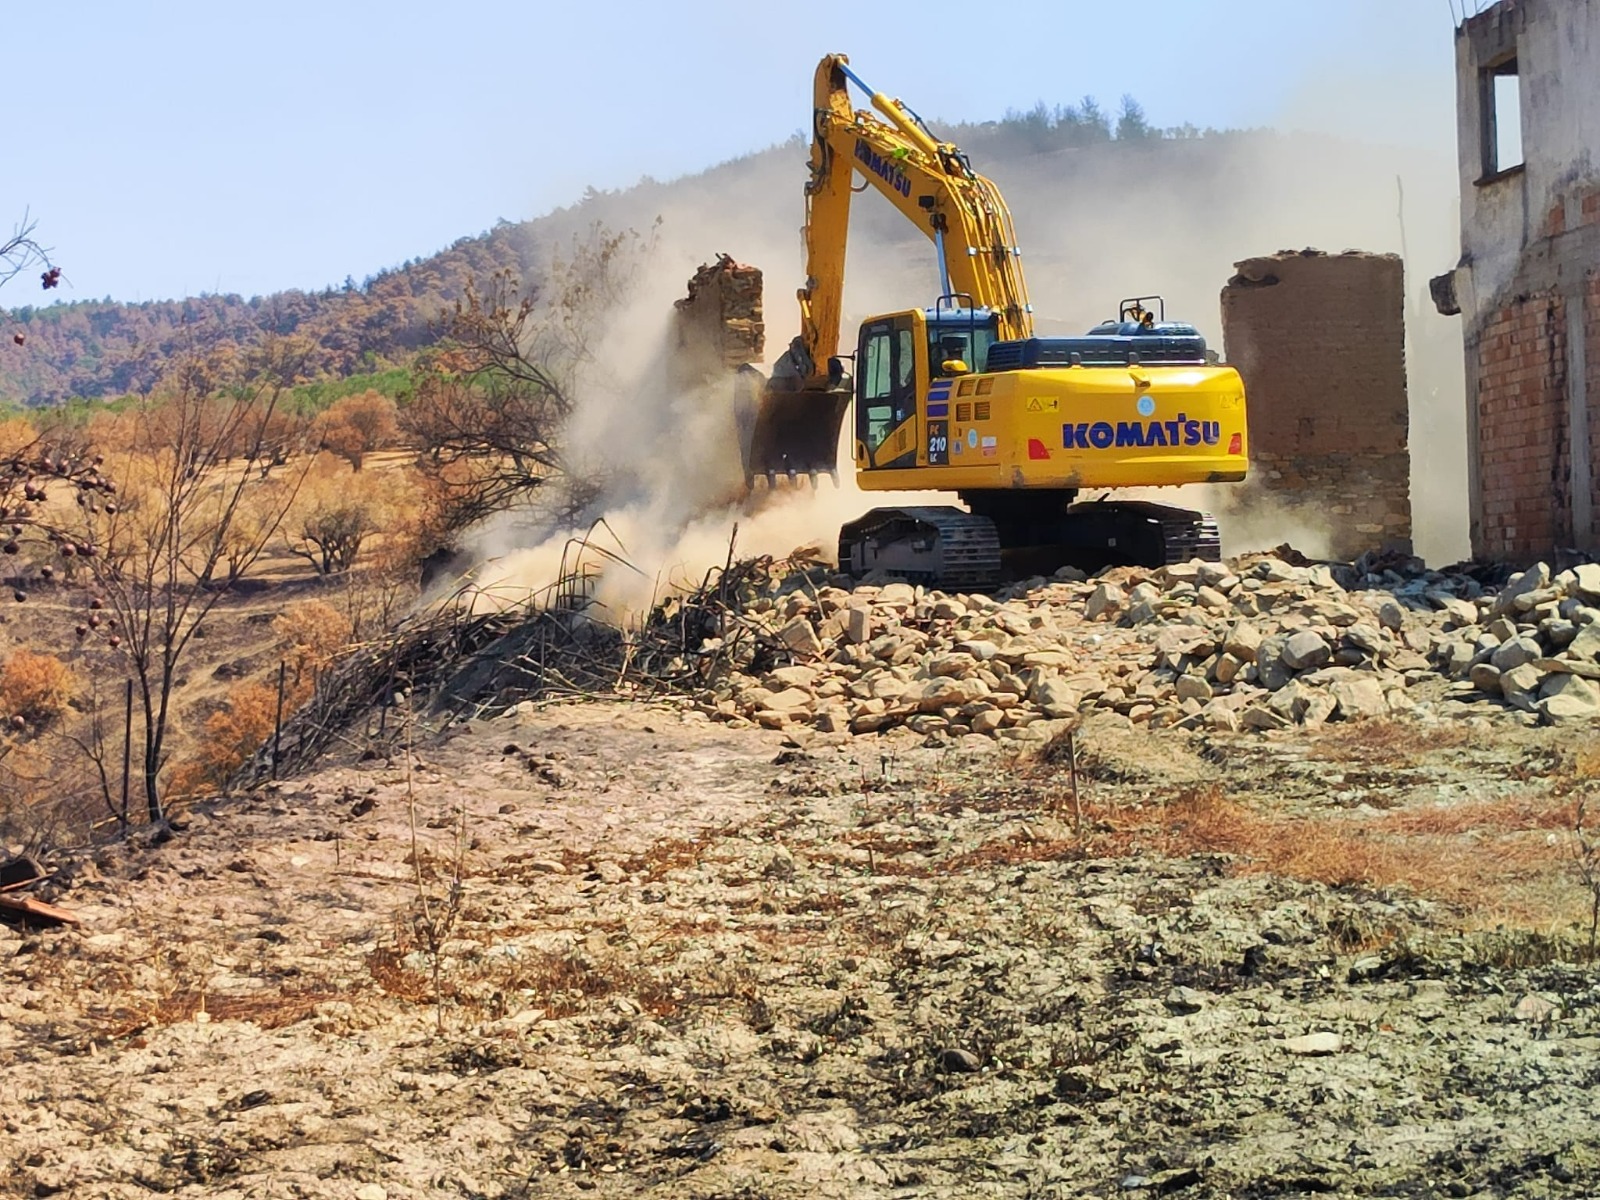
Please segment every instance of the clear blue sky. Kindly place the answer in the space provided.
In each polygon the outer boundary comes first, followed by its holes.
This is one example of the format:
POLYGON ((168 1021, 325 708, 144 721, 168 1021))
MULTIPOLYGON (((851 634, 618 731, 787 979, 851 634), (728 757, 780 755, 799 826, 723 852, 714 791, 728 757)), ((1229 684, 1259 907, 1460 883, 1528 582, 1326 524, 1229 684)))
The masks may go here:
MULTIPOLYGON (((684 174, 780 140, 807 126, 812 69, 823 52, 844 51, 870 83, 905 99, 928 118, 980 120, 1092 93, 1112 107, 1124 92, 1136 95, 1155 124, 1312 128, 1376 140, 1448 145, 1453 139, 1453 40, 1448 0, 1209 0, 858 3, 731 0, 501 0, 231 3, 227 0, 51 0, 6 6, 0 216, 6 230, 28 207, 69 278, 61 298, 155 299, 212 291, 258 294, 288 287, 317 288, 430 253, 497 220, 530 218, 598 189, 684 174)), ((38 290, 20 279, 0 293, 4 306, 38 302, 38 290)))

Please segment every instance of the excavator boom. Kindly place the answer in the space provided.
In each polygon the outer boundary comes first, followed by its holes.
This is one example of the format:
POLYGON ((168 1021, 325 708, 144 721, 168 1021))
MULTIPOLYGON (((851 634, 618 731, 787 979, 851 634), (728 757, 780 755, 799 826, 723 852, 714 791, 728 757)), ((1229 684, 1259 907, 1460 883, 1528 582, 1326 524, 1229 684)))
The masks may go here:
POLYGON ((810 176, 805 189, 806 283, 799 290, 800 330, 759 396, 753 379, 740 379, 739 394, 747 479, 836 475, 838 438, 850 397, 849 381, 839 361, 845 258, 854 177, 858 174, 934 242, 944 293, 952 303, 997 314, 1001 338, 1026 338, 1032 335, 1032 318, 1011 216, 996 185, 973 170, 966 156, 953 144, 938 141, 908 106, 868 87, 849 67, 846 55, 824 57, 815 74, 810 176), (851 108, 850 84, 866 92, 876 113, 851 108))

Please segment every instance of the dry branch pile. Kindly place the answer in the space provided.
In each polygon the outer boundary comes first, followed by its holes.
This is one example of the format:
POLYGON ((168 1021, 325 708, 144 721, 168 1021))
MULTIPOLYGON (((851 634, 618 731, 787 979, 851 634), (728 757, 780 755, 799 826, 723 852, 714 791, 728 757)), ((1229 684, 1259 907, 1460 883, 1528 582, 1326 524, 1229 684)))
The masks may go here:
POLYGON ((353 648, 319 678, 312 698, 286 722, 276 746, 266 745, 234 778, 237 785, 260 783, 277 772, 299 770, 375 716, 381 732, 387 728, 389 709, 427 705, 435 712, 475 716, 501 712, 520 702, 560 698, 629 697, 700 693, 739 664, 772 668, 781 662, 784 644, 755 611, 758 600, 812 584, 820 569, 805 559, 760 557, 735 561, 731 556, 691 590, 670 597, 633 628, 612 623, 590 599, 592 579, 584 566, 565 567, 558 582, 519 603, 491 613, 472 613, 467 592, 411 620, 390 637, 353 648))

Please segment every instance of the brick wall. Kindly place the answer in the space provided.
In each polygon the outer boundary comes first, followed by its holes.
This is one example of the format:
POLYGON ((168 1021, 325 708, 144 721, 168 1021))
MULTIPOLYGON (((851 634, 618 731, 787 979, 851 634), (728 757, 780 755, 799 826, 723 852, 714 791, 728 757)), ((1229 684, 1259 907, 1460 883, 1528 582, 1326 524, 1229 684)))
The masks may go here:
POLYGON ((1411 550, 1409 419, 1405 372, 1403 268, 1399 256, 1307 251, 1241 261, 1221 296, 1226 357, 1241 372, 1246 388, 1252 469, 1247 498, 1268 500, 1304 520, 1329 527, 1331 554, 1351 559, 1371 549, 1411 550))
POLYGON ((759 268, 738 263, 724 254, 713 263, 701 266, 689 282, 687 296, 677 301, 674 324, 675 352, 670 359, 670 383, 683 391, 704 385, 742 365, 761 362, 764 351, 764 325, 762 313, 762 274, 759 268))
POLYGON ((1584 350, 1588 419, 1591 511, 1593 520, 1600 520, 1600 413, 1595 410, 1600 407, 1600 268, 1594 268, 1586 275, 1584 289, 1584 350))
POLYGON ((1480 557, 1524 561, 1549 555, 1555 547, 1571 543, 1572 518, 1568 411, 1566 399, 1566 303, 1560 295, 1550 292, 1517 298, 1492 314, 1479 326, 1476 368, 1478 421, 1477 466, 1481 486, 1473 549, 1480 557))

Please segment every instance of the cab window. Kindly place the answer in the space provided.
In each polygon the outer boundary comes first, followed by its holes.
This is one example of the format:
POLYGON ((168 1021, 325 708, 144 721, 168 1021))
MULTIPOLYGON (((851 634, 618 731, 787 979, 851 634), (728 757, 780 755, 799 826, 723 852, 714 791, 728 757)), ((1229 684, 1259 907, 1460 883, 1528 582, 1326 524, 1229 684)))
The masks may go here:
POLYGON ((863 419, 861 433, 870 450, 875 449, 895 427, 893 396, 895 390, 893 364, 893 331, 887 326, 870 330, 864 340, 864 367, 861 374, 861 407, 863 419))

